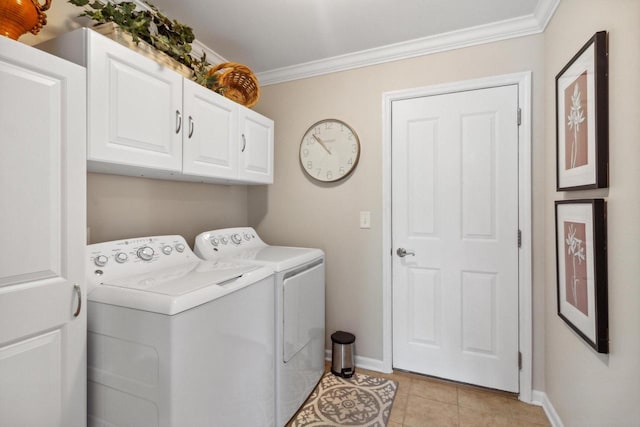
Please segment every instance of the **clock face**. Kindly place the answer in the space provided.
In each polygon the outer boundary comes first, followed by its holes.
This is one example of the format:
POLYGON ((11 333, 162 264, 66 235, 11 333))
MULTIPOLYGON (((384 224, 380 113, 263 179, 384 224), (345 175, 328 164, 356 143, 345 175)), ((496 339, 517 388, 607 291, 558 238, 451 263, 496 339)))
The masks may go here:
POLYGON ((360 154, 360 143, 357 135, 350 126, 340 120, 328 119, 317 122, 311 126, 304 135, 301 141, 299 157, 303 170, 313 179, 324 182, 332 182, 340 180, 349 175, 357 165, 360 154))

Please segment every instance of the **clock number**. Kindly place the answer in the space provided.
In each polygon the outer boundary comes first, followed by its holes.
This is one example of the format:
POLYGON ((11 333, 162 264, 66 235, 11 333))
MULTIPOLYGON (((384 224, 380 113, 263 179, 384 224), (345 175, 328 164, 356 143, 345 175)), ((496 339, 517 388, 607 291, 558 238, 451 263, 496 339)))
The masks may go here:
POLYGON ((357 153, 357 144, 353 144, 352 147, 352 153, 357 153))
POLYGON ((312 161, 308 161, 307 164, 307 169, 312 169, 313 166, 312 161))
POLYGON ((320 127, 319 126, 315 128, 314 127, 314 131, 313 133, 317 135, 320 135, 321 133, 320 127))
POLYGON ((303 156, 306 157, 308 156, 309 152, 309 150, 308 149, 304 149, 303 152, 303 156))
POLYGON ((354 135, 353 134, 351 131, 348 136, 348 140, 353 140, 354 135))
POLYGON ((332 172, 331 171, 327 171, 326 176, 326 178, 330 180, 331 179, 333 178, 332 172))
POLYGON ((340 175, 344 175, 345 174, 345 170, 344 167, 340 167, 339 169, 339 173, 340 175))
POLYGON ((311 137, 309 138, 307 138, 307 141, 306 143, 309 147, 309 145, 313 145, 315 143, 315 139, 311 137))
POLYGON ((316 169, 317 171, 317 176, 320 176, 321 170, 321 168, 316 169))
POLYGON ((325 122, 325 129, 328 130, 329 130, 333 128, 333 123, 331 122, 325 122))
POLYGON ((350 158, 348 162, 347 163, 348 165, 352 165, 353 163, 353 158, 350 158))

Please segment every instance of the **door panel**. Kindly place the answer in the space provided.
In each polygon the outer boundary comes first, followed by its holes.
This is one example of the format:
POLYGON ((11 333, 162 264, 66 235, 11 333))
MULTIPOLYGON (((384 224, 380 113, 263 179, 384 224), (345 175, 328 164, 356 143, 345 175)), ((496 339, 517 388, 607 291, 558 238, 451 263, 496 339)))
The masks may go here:
POLYGON ((245 179, 252 182, 268 184, 273 183, 273 161, 274 139, 274 125, 273 121, 246 108, 239 109, 240 142, 239 165, 238 175, 239 179, 245 179))
POLYGON ((509 391, 518 391, 518 163, 517 86, 513 85, 396 101, 392 105, 392 234, 394 250, 405 248, 409 253, 404 258, 394 253, 393 270, 393 363, 398 368, 509 391))
POLYGON ((182 115, 182 77, 171 70, 159 66, 153 61, 96 33, 89 31, 88 39, 89 45, 88 51, 89 87, 91 104, 89 108, 89 142, 88 159, 113 163, 176 171, 180 171, 182 166, 182 129, 186 120, 182 115))
POLYGON ((3 201, 0 205, 0 234, 4 243, 0 248, 0 426, 82 426, 86 424, 86 327, 83 254, 85 241, 86 184, 86 81, 85 69, 20 43, 0 36, 0 93, 9 101, 0 104, 0 195, 3 201))
POLYGON ((186 126, 183 139, 183 173, 188 174, 221 178, 235 179, 237 175, 238 154, 237 149, 237 114, 238 106, 235 102, 223 97, 208 89, 185 79, 184 84, 184 108, 186 116, 186 126))

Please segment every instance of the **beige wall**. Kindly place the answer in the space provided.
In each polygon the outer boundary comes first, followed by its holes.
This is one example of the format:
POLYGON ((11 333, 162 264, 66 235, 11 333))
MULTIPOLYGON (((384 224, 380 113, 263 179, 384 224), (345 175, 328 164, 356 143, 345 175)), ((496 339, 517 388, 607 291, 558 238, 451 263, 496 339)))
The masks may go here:
MULTIPOLYGON (((541 235, 543 228, 544 153, 543 148, 543 35, 538 35, 495 43, 265 87, 259 110, 276 122, 275 142, 275 183, 270 187, 249 188, 249 221, 269 242, 321 247, 327 254, 327 336, 338 328, 350 331, 357 335, 356 354, 378 360, 382 360, 382 217, 382 146, 382 93, 389 91, 522 71, 533 71, 533 160, 534 236, 541 235), (301 137, 308 127, 318 120, 331 117, 341 119, 351 125, 359 135, 362 148, 360 162, 353 175, 339 184, 325 185, 312 182, 303 174, 298 161, 298 150, 301 137), (359 229, 359 211, 372 211, 372 229, 359 229)), ((543 241, 534 238, 534 388, 544 388, 543 287, 543 241)))
POLYGON ((640 425, 640 285, 640 223, 637 216, 640 211, 640 169, 637 162, 640 157, 640 108, 637 101, 640 97, 639 77, 640 53, 637 46, 640 39, 640 3, 636 0, 563 0, 545 33, 545 73, 546 171, 545 234, 546 378, 546 392, 566 427, 640 425), (555 76, 577 51, 595 32, 602 30, 609 31, 610 109, 609 117, 610 189, 557 193, 555 189, 555 107, 554 92, 555 76), (556 278, 554 235, 554 200, 603 197, 608 201, 608 266, 610 355, 598 355, 556 315, 556 278))
POLYGON ((248 225, 247 212, 247 187, 239 185, 218 185, 169 181, 101 174, 88 174, 87 189, 87 220, 91 243, 134 237, 170 234, 180 234, 192 246, 196 235, 201 232, 218 228, 248 225))

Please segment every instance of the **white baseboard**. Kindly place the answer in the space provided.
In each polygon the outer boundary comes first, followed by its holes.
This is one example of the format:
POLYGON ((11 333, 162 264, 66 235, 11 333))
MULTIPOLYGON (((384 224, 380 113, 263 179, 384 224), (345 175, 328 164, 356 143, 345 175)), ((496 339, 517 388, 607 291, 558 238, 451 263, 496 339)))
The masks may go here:
POLYGON ((541 391, 533 390, 532 395, 532 402, 530 403, 543 407, 549 421, 553 427, 565 427, 548 397, 545 393, 541 391))
MULTIPOLYGON (((384 368, 383 361, 379 360, 357 355, 355 357, 355 361, 356 368, 359 368, 378 372, 385 373, 392 373, 385 370, 384 368)), ((332 358, 332 351, 329 349, 325 349, 325 360, 331 362, 332 358)))

